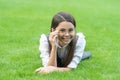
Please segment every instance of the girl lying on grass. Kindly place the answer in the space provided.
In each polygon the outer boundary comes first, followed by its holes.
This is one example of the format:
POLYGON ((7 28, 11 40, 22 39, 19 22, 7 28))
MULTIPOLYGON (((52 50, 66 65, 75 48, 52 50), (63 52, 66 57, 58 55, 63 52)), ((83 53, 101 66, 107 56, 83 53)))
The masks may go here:
POLYGON ((43 34, 41 36, 40 41, 40 45, 39 49, 41 54, 40 55, 40 56, 42 60, 43 67, 36 69, 36 72, 41 73, 47 73, 55 71, 69 71, 77 67, 81 60, 88 58, 92 55, 91 54, 87 52, 88 53, 84 52, 84 51, 86 43, 85 38, 83 34, 84 33, 76 33, 76 23, 74 18, 71 14, 64 12, 60 12, 55 15, 54 16, 52 20, 50 33, 49 35, 43 34))

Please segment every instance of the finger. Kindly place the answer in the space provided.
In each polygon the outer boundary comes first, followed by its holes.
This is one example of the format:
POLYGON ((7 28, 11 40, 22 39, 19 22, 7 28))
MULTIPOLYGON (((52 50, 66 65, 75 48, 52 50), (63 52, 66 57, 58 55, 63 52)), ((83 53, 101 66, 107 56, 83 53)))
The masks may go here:
POLYGON ((46 74, 50 72, 47 70, 42 70, 39 72, 37 73, 42 73, 46 74))
POLYGON ((50 40, 56 39, 55 38, 59 35, 57 33, 51 33, 49 39, 50 40))
POLYGON ((40 74, 48 74, 50 72, 37 72, 40 74))
POLYGON ((39 68, 34 71, 37 72, 41 71, 41 68, 39 68))
POLYGON ((59 35, 55 35, 53 39, 54 39, 54 42, 58 36, 59 35))
POLYGON ((58 30, 55 31, 50 33, 50 35, 54 35, 53 36, 58 34, 58 30))

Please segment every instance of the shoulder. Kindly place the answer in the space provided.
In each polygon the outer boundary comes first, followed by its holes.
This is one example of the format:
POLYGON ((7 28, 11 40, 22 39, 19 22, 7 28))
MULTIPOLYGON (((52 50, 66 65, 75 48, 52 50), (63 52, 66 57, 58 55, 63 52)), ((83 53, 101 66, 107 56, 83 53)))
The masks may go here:
POLYGON ((84 42, 85 41, 85 37, 83 33, 80 32, 76 34, 77 38, 77 43, 84 42))
POLYGON ((47 38, 47 35, 45 34, 41 34, 40 38, 47 38))
POLYGON ((81 32, 80 32, 76 34, 78 37, 78 39, 84 39, 85 37, 83 33, 81 32))
POLYGON ((40 39, 45 39, 46 40, 47 39, 47 35, 45 34, 41 34, 40 39))
POLYGON ((76 47, 76 48, 79 47, 83 47, 87 44, 86 43, 85 37, 83 33, 77 33, 76 36, 77 36, 76 47))
POLYGON ((41 34, 40 38, 40 42, 42 40, 43 41, 48 40, 47 37, 47 35, 45 34, 41 34))
POLYGON ((39 48, 40 51, 47 49, 49 44, 47 37, 47 35, 45 34, 41 34, 39 42, 40 43, 39 48))

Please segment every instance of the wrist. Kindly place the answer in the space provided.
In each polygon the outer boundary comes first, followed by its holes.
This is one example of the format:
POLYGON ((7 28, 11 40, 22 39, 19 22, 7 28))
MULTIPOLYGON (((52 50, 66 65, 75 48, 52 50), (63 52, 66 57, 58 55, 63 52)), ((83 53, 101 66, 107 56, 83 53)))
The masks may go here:
POLYGON ((57 46, 56 45, 52 45, 52 50, 58 51, 57 50, 57 46))

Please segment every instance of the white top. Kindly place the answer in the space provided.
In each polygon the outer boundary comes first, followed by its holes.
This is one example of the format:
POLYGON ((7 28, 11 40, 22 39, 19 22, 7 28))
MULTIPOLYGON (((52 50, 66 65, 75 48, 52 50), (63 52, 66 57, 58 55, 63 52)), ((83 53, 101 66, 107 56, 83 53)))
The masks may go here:
MULTIPOLYGON (((75 49, 73 58, 71 62, 69 63, 67 67, 72 68, 77 68, 77 66, 80 62, 83 55, 84 50, 86 43, 85 37, 82 33, 78 33, 75 35, 78 35, 78 39, 77 40, 75 49)), ((48 40, 45 34, 42 34, 40 40, 40 44, 39 49, 41 54, 40 55, 40 56, 42 60, 42 65, 45 66, 46 66, 48 62, 50 57, 49 56, 49 45, 48 40)), ((57 49, 58 51, 57 52, 59 57, 62 58, 64 58, 66 56, 67 52, 66 48, 69 47, 67 45, 63 47, 59 47, 59 45, 57 49)))

